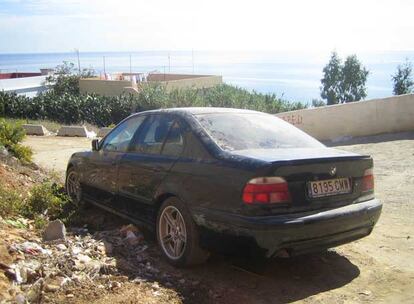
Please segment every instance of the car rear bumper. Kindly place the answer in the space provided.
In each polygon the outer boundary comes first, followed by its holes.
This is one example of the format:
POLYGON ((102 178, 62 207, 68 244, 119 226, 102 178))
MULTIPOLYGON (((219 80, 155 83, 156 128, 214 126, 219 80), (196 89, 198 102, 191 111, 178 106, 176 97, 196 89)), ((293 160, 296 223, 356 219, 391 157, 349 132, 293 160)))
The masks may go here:
POLYGON ((264 254, 269 257, 276 255, 283 249, 287 251, 289 255, 296 255, 337 246, 369 235, 380 216, 382 205, 380 201, 375 199, 364 202, 311 214, 294 214, 271 216, 260 216, 250 217, 220 212, 202 211, 198 210, 193 213, 195 221, 202 229, 202 240, 209 242, 214 238, 216 242, 221 239, 226 246, 237 248, 244 243, 249 246, 256 246, 264 254))

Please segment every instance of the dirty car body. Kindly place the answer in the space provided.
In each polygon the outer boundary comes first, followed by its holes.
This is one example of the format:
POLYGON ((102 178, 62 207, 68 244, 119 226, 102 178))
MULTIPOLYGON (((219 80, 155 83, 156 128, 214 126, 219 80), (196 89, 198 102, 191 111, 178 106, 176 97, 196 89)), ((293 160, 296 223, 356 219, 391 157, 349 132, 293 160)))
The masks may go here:
POLYGON ((83 199, 105 209, 151 228, 155 227, 160 206, 167 198, 178 197, 185 205, 197 229, 201 247, 233 253, 262 254, 268 257, 300 254, 332 247, 358 239, 370 234, 380 215, 382 205, 374 196, 373 171, 373 161, 371 157, 328 148, 295 127, 271 115, 253 111, 217 108, 183 108, 142 112, 128 117, 99 142, 94 142, 94 150, 73 154, 67 167, 78 172, 83 199), (125 134, 113 143, 114 139, 123 129, 125 134))

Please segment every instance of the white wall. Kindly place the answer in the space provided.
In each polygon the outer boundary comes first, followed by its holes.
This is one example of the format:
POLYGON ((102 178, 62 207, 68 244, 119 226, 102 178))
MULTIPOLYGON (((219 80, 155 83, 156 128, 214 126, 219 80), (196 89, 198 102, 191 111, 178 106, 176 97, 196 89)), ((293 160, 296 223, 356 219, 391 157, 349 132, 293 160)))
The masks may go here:
POLYGON ((0 91, 3 90, 7 92, 11 92, 13 91, 20 95, 25 95, 29 97, 32 97, 43 91, 47 90, 47 87, 45 86, 46 76, 36 76, 32 77, 13 78, 9 79, 0 79, 0 91))
POLYGON ((344 137, 356 137, 387 133, 410 131, 414 131, 414 94, 409 94, 405 95, 397 96, 387 98, 370 100, 337 105, 279 113, 275 115, 291 123, 311 135, 320 140, 335 140, 344 137))

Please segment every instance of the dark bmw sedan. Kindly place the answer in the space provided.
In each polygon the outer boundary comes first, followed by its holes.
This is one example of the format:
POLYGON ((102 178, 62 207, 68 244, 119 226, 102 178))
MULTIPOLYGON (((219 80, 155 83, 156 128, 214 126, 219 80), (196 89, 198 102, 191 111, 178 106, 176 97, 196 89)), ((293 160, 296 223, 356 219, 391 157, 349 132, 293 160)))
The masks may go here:
POLYGON ((121 122, 104 139, 92 141, 92 151, 73 154, 67 167, 66 188, 72 199, 78 202, 88 202, 153 229, 156 233, 160 248, 168 261, 177 266, 183 266, 204 262, 211 250, 266 256, 291 256, 326 249, 358 239, 370 234, 381 213, 382 204, 374 196, 373 161, 371 157, 328 148, 310 136, 286 122, 271 115, 253 111, 221 108, 182 108, 150 111, 132 115, 121 122))

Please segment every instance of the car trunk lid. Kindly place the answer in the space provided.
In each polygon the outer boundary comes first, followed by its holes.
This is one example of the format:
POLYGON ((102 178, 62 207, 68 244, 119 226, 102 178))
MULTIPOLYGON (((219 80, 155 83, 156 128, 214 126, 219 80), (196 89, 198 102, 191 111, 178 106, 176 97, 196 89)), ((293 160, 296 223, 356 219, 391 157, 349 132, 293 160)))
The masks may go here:
POLYGON ((267 163, 255 173, 258 176, 275 176, 284 178, 287 182, 291 198, 291 202, 286 204, 277 204, 257 205, 250 208, 248 212, 258 215, 313 211, 323 209, 330 209, 350 204, 362 196, 361 183, 365 170, 372 168, 373 162, 371 157, 330 148, 301 148, 299 149, 282 149, 237 151, 237 154, 261 160, 267 163), (317 196, 308 189, 318 181, 322 182, 316 185, 320 187, 326 185, 325 181, 331 181, 328 187, 334 187, 336 182, 339 187, 343 187, 343 183, 349 182, 349 191, 343 188, 337 193, 317 196))

